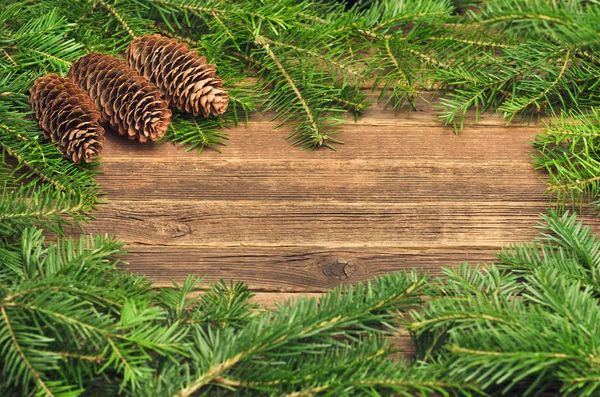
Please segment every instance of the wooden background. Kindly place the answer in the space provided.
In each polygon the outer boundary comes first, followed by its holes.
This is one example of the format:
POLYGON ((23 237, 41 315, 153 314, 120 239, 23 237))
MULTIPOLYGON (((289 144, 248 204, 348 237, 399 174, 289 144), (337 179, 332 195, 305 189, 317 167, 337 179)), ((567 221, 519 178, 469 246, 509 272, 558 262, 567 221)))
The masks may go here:
POLYGON ((195 151, 184 153, 185 146, 168 143, 161 146, 135 144, 109 133, 103 154, 100 181, 109 201, 96 212, 97 219, 86 230, 92 233, 110 233, 127 243, 129 270, 147 275, 159 286, 171 285, 170 278, 181 282, 189 273, 206 277, 204 285, 221 278, 243 280, 257 293, 257 300, 268 305, 291 295, 318 293, 342 283, 357 282, 379 274, 413 268, 436 275, 442 266, 454 266, 460 262, 491 262, 500 248, 512 242, 527 242, 537 234, 533 227, 550 203, 543 182, 545 175, 530 164, 531 141, 541 128, 540 124, 506 126, 499 116, 485 117, 476 124, 472 116, 458 137, 450 127, 443 127, 430 107, 424 103, 417 112, 397 114, 375 106, 356 122, 349 123, 338 137, 346 142, 337 152, 325 149, 312 152, 300 151, 283 139, 290 131, 276 128, 267 116, 254 115, 248 126, 229 131, 229 141, 220 154, 207 148, 200 156, 195 151))

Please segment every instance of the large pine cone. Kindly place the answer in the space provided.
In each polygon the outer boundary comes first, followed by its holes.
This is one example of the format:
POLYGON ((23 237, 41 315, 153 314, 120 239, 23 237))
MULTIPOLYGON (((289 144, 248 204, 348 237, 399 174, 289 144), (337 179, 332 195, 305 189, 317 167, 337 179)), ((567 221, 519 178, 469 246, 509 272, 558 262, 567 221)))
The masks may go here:
POLYGON ((98 107, 102 116, 101 121, 108 124, 114 130, 132 140, 136 139, 140 142, 145 142, 149 139, 154 141, 164 135, 170 123, 171 112, 167 103, 162 99, 156 86, 127 66, 121 61, 108 55, 93 53, 83 57, 73 64, 69 71, 68 76, 87 91, 98 107))
POLYGON ((99 124, 100 114, 89 95, 71 80, 55 74, 48 74, 37 79, 30 89, 29 101, 37 119, 39 126, 43 129, 45 138, 58 144, 58 149, 75 163, 90 162, 101 152, 104 139, 104 128, 99 124))
POLYGON ((197 51, 188 49, 187 44, 154 33, 154 35, 135 38, 128 46, 126 54, 126 61, 128 65, 147 78, 159 88, 170 105, 195 116, 201 114, 205 117, 219 115, 226 111, 229 97, 221 79, 217 77, 215 67, 206 63, 206 58, 198 55, 197 51))

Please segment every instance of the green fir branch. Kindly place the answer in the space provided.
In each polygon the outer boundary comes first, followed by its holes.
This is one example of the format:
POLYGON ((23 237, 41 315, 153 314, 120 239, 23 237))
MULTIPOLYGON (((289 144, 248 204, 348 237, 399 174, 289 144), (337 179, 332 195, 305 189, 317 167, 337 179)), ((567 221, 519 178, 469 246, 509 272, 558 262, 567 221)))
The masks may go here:
POLYGON ((168 131, 161 140, 162 143, 170 140, 174 143, 179 143, 187 145, 186 151, 197 149, 199 154, 206 148, 210 148, 220 153, 218 145, 224 145, 228 138, 223 129, 235 126, 233 120, 222 117, 211 119, 198 120, 193 118, 187 118, 178 113, 173 119, 168 131))
POLYGON ((367 283, 365 287, 341 287, 332 291, 319 300, 318 306, 313 299, 299 299, 279 308, 273 317, 263 316, 235 336, 224 334, 215 348, 223 350, 225 356, 202 371, 202 374, 179 390, 175 395, 189 396, 200 390, 216 378, 223 376, 235 366, 257 355, 268 355, 271 350, 278 356, 289 354, 293 354, 312 349, 312 343, 302 344, 303 340, 316 336, 324 343, 333 344, 332 336, 353 335, 359 330, 352 330, 354 325, 371 322, 383 324, 394 319, 385 311, 393 307, 397 309, 410 307, 418 302, 417 293, 424 284, 424 280, 414 275, 399 274, 393 276, 377 279, 373 283, 367 283), (290 328, 285 319, 294 318, 295 328, 290 328))
POLYGON ((501 264, 475 268, 463 266, 456 270, 445 270, 446 278, 429 292, 436 298, 429 301, 424 312, 412 312, 413 319, 409 327, 419 347, 419 356, 443 365, 447 374, 457 381, 472 381, 488 393, 531 395, 550 390, 560 390, 561 394, 593 395, 600 387, 600 382, 592 380, 600 365, 600 355, 594 345, 599 330, 596 321, 600 318, 597 277, 600 261, 600 244, 589 228, 579 223, 574 215, 552 213, 543 217, 542 236, 532 245, 513 246, 500 255, 501 264))
POLYGON ((568 112, 553 120, 551 124, 547 124, 543 132, 537 135, 534 144, 538 152, 533 156, 536 167, 547 171, 549 176, 548 182, 548 192, 556 197, 559 203, 564 205, 568 199, 577 204, 585 197, 597 197, 600 187, 600 159, 597 154, 600 116, 596 107, 584 112, 568 112))

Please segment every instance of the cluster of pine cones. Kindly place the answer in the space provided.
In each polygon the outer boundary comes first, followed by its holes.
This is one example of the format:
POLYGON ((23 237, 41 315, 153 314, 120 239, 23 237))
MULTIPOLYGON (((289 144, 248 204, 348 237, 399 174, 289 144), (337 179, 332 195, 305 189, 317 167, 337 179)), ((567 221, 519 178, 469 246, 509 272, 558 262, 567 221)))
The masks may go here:
POLYGON ((30 104, 47 140, 55 142, 62 153, 76 163, 92 161, 102 150, 105 128, 110 128, 122 135, 139 142, 154 141, 163 136, 169 126, 171 114, 169 105, 196 116, 201 114, 205 117, 218 115, 225 112, 229 98, 222 80, 216 76, 215 67, 206 63, 206 58, 179 41, 156 34, 133 39, 127 49, 125 62, 111 56, 97 53, 87 54, 72 65, 66 79, 53 73, 38 78, 30 89, 30 104))

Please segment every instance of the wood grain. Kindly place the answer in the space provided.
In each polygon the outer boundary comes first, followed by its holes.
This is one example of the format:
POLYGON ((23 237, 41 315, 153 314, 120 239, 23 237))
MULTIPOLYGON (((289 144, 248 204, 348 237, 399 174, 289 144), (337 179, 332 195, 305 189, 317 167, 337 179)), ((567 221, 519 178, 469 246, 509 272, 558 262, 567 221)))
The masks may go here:
POLYGON ((346 143, 337 150, 300 151, 283 139, 290 130, 274 128, 269 115, 253 115, 247 125, 229 131, 229 141, 220 154, 207 148, 200 156, 180 145, 139 145, 108 133, 99 180, 109 202, 101 206, 87 232, 113 234, 127 243, 129 270, 147 275, 159 286, 167 286, 191 273, 206 277, 202 287, 221 278, 243 280, 260 294, 260 302, 272 307, 273 302, 300 293, 318 293, 342 283, 359 282, 379 274, 411 268, 439 276, 441 267, 466 262, 490 262, 501 247, 511 242, 528 242, 537 234, 533 227, 550 203, 545 194, 544 173, 535 171, 531 163, 531 141, 541 129, 541 123, 508 126, 499 116, 486 116, 477 122, 472 114, 467 115, 465 130, 456 136, 452 128, 441 125, 430 105, 422 102, 417 112, 393 114, 376 105, 357 121, 348 123, 337 137, 346 143))
POLYGON ((184 202, 165 199, 142 202, 119 201, 103 208, 101 217, 94 225, 94 231, 108 234, 118 225, 119 236, 129 242, 147 245, 198 245, 224 247, 233 246, 261 246, 268 247, 313 245, 317 242, 324 247, 402 247, 499 246, 510 243, 516 235, 529 240, 533 235, 531 220, 539 212, 545 208, 545 204, 521 202, 446 202, 399 203, 290 201, 274 200, 269 203, 257 200, 247 201, 210 201, 184 202), (149 213, 154 216, 146 218, 149 213))
MULTIPOLYGON (((496 200, 528 201, 542 203, 548 202, 548 198, 543 196, 545 187, 537 178, 531 177, 531 164, 492 160, 484 164, 443 160, 371 159, 240 160, 228 160, 216 159, 212 161, 188 162, 165 160, 165 164, 134 159, 107 162, 104 166, 104 174, 98 178, 110 199, 146 202, 150 200, 231 202, 239 200, 268 201, 280 200, 291 201, 322 200, 360 204, 368 202, 410 203, 425 200, 429 202, 462 202, 496 200), (122 194, 126 184, 127 196, 122 194)), ((320 152, 311 155, 319 156, 320 152)))
MULTIPOLYGON (((413 269, 433 275, 439 275, 442 266, 453 266, 460 262, 477 263, 492 260, 497 249, 481 247, 445 247, 436 249, 412 247, 408 248, 378 247, 331 248, 315 246, 290 247, 282 246, 258 246, 254 247, 232 246, 221 247, 207 246, 164 246, 128 245, 129 253, 125 258, 130 261, 128 268, 137 273, 144 274, 156 281, 156 285, 160 287, 172 285, 170 278, 178 282, 183 281, 188 274, 205 277, 202 286, 223 279, 244 280, 254 291, 271 293, 322 292, 343 283, 359 282, 377 275, 398 271, 413 269)), ((277 301, 279 295, 274 294, 272 300, 277 301)))

